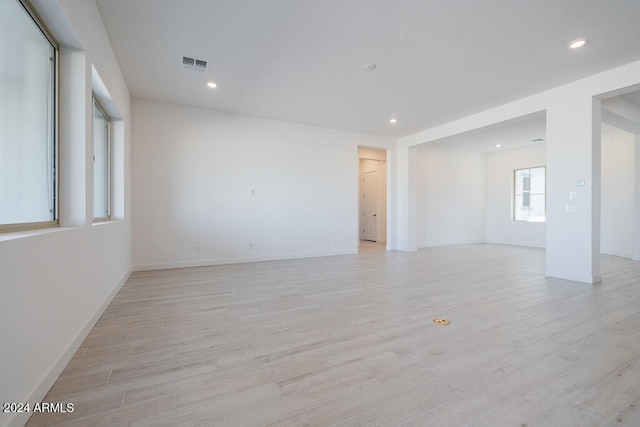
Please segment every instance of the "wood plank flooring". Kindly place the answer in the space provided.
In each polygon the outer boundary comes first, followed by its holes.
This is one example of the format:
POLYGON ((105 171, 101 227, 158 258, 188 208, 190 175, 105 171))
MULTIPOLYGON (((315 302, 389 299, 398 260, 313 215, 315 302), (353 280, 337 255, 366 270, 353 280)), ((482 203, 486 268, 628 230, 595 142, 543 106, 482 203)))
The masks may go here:
POLYGON ((358 255, 133 273, 45 398, 45 402, 73 402, 76 411, 65 414, 35 414, 27 426, 507 426, 640 426, 640 263, 611 256, 602 256, 602 284, 590 285, 544 277, 544 250, 498 245, 468 245, 423 249, 415 253, 386 252, 380 245, 364 243, 358 255), (436 316, 451 320, 448 326, 433 324, 436 316))

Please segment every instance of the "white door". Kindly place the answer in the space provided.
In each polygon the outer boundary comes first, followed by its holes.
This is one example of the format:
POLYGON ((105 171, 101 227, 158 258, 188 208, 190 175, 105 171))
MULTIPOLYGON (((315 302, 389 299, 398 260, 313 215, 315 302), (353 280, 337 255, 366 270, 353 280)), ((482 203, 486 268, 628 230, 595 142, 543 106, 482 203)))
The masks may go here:
POLYGON ((372 171, 365 174, 363 181, 363 240, 377 241, 377 179, 376 172, 372 171))

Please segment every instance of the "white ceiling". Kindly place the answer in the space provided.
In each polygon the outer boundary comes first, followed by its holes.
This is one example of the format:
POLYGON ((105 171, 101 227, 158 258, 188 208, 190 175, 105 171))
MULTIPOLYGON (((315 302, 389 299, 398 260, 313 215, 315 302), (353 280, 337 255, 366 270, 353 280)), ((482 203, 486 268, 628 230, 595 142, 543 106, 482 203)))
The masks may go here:
POLYGON ((633 104, 640 106, 640 91, 637 91, 626 94, 620 96, 620 97, 633 104))
POLYGON ((440 139, 429 144, 431 145, 444 146, 450 148, 481 153, 488 153, 507 150, 532 145, 545 143, 546 133, 546 115, 544 111, 532 114, 463 133, 440 139), (495 146, 500 143, 500 147, 495 146))
POLYGON ((455 0, 269 0, 96 0, 132 96, 390 137, 400 137, 581 78, 640 59, 640 0, 455 0), (180 63, 183 55, 210 61, 207 73, 186 70, 180 63), (580 50, 567 49, 568 42, 579 37, 588 37, 589 43, 580 50), (214 91, 204 85, 211 79, 219 85, 214 91), (377 63, 376 71, 366 71, 364 65, 377 63), (399 117, 396 126, 387 122, 391 116, 399 117))

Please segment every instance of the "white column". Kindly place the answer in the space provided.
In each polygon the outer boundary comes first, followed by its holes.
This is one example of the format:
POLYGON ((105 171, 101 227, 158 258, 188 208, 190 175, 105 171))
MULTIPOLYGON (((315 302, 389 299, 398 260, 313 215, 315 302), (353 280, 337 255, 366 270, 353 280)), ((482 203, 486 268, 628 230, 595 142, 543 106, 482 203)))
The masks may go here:
POLYGON ((634 153, 634 213, 633 215, 634 221, 633 250, 633 260, 640 260, 640 134, 635 134, 634 153))
POLYGON ((392 155, 393 177, 393 187, 394 191, 391 200, 393 204, 392 214, 393 214, 391 231, 393 235, 389 242, 393 243, 389 247, 394 250, 409 251, 417 251, 415 189, 416 185, 415 170, 415 150, 406 144, 398 143, 392 155))
POLYGON ((90 152, 87 147, 92 144, 91 124, 92 115, 90 82, 87 77, 88 73, 85 53, 77 50, 63 48, 60 52, 60 82, 59 157, 59 214, 61 225, 77 227, 87 225, 88 219, 92 218, 92 187, 89 179, 90 171, 90 152))
POLYGON ((589 283, 596 283, 600 281, 600 171, 601 167, 600 138, 600 100, 580 93, 567 91, 559 94, 549 105, 547 112, 547 198, 546 275, 571 280, 589 283))
POLYGON ((413 146, 409 148, 408 156, 409 154, 408 163, 409 168, 408 179, 408 205, 407 250, 410 251, 417 251, 417 146, 413 146))

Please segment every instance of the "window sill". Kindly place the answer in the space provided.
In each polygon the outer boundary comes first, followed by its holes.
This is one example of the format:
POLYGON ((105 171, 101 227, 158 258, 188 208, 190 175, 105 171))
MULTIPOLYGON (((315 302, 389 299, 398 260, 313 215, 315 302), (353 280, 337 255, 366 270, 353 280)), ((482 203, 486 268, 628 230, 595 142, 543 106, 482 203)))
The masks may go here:
POLYGON ((54 227, 44 228, 29 230, 10 232, 0 234, 0 242, 15 240, 33 237, 47 234, 56 233, 62 232, 66 230, 76 229, 79 227, 64 227, 56 226, 54 227))
POLYGON ((91 225, 92 227, 95 226, 102 226, 110 224, 119 223, 123 221, 123 219, 117 218, 111 218, 107 219, 102 219, 94 220, 91 225))
MULTIPOLYGON (((53 227, 29 230, 10 232, 0 234, 0 243, 10 241, 24 239, 55 233, 62 233, 76 230, 80 230, 88 227, 80 226, 56 226, 58 227, 53 227)), ((107 221, 91 223, 91 226, 102 226, 110 224, 120 223, 125 220, 119 218, 117 219, 112 219, 107 221)))

